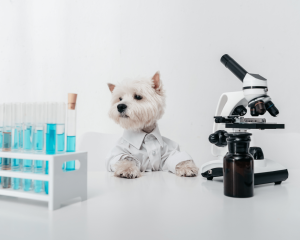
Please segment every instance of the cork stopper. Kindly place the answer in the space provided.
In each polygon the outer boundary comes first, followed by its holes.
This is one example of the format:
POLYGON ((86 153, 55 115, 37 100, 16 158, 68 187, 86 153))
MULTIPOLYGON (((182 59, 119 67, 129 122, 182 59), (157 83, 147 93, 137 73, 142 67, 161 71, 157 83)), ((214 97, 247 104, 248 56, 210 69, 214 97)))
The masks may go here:
POLYGON ((77 97, 77 94, 73 93, 68 93, 68 109, 75 110, 77 97))

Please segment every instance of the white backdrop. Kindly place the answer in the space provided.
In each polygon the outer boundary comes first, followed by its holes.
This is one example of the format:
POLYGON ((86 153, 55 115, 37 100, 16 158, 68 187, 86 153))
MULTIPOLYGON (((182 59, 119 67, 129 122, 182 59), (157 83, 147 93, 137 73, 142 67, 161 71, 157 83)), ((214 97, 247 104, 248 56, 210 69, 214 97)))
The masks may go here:
POLYGON ((66 101, 68 92, 78 92, 78 136, 88 131, 95 131, 107 133, 121 133, 122 129, 113 123, 107 116, 110 102, 110 95, 106 82, 118 83, 125 78, 140 76, 151 76, 159 69, 167 94, 167 107, 165 115, 159 124, 162 134, 176 141, 191 154, 199 165, 211 159, 209 143, 207 139, 212 129, 213 117, 219 96, 224 92, 241 90, 242 84, 233 74, 220 63, 220 57, 226 52, 239 62, 249 72, 258 73, 268 79, 269 92, 280 112, 279 118, 275 119, 266 114, 267 120, 286 123, 286 130, 255 131, 256 140, 263 149, 267 157, 275 159, 290 168, 300 168, 298 153, 300 134, 299 92, 300 46, 300 1, 254 0, 245 1, 235 0, 220 1, 162 0, 141 1, 135 0, 73 0, 67 1, 59 0, 31 1, 1 0, 0 5, 0 102, 13 101, 66 101))

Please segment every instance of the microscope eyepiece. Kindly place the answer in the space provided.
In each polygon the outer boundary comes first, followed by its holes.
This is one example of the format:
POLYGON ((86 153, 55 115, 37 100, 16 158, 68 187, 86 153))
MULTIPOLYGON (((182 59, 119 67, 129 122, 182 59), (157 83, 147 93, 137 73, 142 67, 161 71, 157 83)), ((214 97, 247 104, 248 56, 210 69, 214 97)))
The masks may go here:
POLYGON ((247 73, 247 71, 241 67, 238 63, 227 54, 226 54, 221 57, 221 61, 225 66, 226 67, 237 77, 243 82, 243 80, 245 76, 247 73))

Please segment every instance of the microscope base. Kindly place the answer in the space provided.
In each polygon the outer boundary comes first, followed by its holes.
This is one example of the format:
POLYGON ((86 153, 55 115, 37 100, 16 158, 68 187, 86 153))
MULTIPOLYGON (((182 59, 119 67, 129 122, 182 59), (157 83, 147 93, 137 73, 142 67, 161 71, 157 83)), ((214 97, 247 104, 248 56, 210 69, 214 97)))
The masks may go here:
MULTIPOLYGON (((268 159, 263 159, 265 160, 254 160, 254 185, 257 185, 270 183, 281 184, 281 182, 286 180, 288 177, 288 170, 285 168, 280 164, 272 160, 268 159)), ((223 176, 223 160, 214 160, 202 165, 201 170, 201 175, 208 180, 213 180, 214 177, 218 177, 223 176)))

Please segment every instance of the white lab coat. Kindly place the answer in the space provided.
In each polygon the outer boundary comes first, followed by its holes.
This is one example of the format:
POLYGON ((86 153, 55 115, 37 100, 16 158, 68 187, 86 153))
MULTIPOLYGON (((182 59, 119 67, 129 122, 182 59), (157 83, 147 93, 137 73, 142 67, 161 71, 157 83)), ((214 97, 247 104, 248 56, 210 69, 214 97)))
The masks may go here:
POLYGON ((142 172, 147 171, 170 171, 175 173, 175 168, 177 164, 183 161, 192 160, 191 156, 185 152, 180 152, 179 145, 175 142, 167 138, 161 136, 161 135, 157 126, 152 132, 148 134, 142 131, 125 130, 123 135, 116 145, 111 151, 109 155, 106 160, 106 166, 108 171, 114 171, 114 166, 117 162, 126 158, 131 158, 131 160, 134 160, 142 172))

